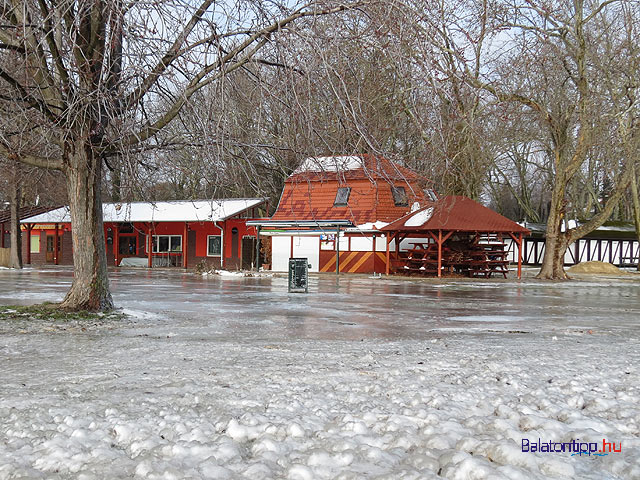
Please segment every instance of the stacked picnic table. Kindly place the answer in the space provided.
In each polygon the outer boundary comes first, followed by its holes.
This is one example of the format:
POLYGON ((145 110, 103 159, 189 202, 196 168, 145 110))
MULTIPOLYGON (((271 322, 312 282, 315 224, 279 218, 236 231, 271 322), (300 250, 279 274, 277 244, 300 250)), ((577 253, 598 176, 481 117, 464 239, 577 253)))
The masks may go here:
MULTIPOLYGON (((482 276, 488 278, 495 274, 501 274, 506 278, 508 271, 508 263, 505 245, 500 238, 476 236, 471 242, 451 242, 443 244, 442 251, 441 266, 444 274, 461 274, 473 277, 482 276)), ((409 243, 413 247, 405 251, 399 252, 398 257, 392 260, 391 265, 395 272, 400 273, 431 275, 438 275, 438 248, 436 243, 426 241, 409 243)))

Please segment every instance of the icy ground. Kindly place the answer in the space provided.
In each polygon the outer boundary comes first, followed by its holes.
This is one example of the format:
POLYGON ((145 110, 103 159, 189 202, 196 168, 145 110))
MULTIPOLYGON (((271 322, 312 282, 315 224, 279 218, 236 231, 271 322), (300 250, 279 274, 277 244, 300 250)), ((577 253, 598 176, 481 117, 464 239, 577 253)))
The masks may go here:
MULTIPOLYGON (((0 324, 0 479, 238 478, 339 479, 542 479, 547 478, 640 479, 640 283, 638 277, 578 281, 556 284, 534 282, 381 280, 358 277, 314 277, 309 294, 287 294, 284 278, 202 277, 174 272, 123 271, 111 273, 114 298, 132 317, 115 325, 98 321, 90 324, 12 321, 0 324), (606 456, 573 456, 569 453, 522 453, 521 442, 602 442, 603 438, 623 448, 606 456)), ((70 272, 63 270, 0 271, 0 305, 60 299, 71 282, 70 272)))

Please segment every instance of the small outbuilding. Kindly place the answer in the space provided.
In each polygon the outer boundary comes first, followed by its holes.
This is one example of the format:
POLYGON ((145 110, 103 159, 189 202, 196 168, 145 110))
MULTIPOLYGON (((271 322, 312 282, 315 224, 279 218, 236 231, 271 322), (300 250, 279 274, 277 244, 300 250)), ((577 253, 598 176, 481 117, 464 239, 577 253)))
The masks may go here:
MULTIPOLYGON (((247 226, 247 220, 259 216, 259 210, 267 202, 263 199, 242 199, 152 202, 110 203, 103 204, 104 231, 108 264, 114 266, 177 266, 187 268, 203 261, 214 267, 231 269, 250 268, 258 265, 255 227, 247 226)), ((64 207, 22 219, 24 257, 27 264, 73 264, 73 252, 71 234, 73 228, 68 207, 64 207)))

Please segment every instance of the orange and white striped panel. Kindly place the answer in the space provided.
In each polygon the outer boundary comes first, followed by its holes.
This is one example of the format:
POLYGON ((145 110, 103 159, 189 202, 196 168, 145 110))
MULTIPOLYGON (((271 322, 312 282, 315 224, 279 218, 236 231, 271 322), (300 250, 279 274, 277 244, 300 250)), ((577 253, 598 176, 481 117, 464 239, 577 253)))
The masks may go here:
MULTIPOLYGON (((384 272, 386 256, 384 252, 345 251, 340 253, 340 273, 373 273, 374 271, 379 273, 384 272)), ((335 272, 336 264, 336 252, 330 251, 320 251, 320 272, 335 272)))

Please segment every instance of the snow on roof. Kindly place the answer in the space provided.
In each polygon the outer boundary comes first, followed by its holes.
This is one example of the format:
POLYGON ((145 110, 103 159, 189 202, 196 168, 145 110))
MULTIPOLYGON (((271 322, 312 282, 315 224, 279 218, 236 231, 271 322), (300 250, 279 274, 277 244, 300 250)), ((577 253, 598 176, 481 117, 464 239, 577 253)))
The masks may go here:
POLYGON ((349 232, 368 231, 366 232, 373 231, 377 231, 386 226, 390 222, 376 221, 374 222, 369 222, 357 225, 355 227, 349 228, 345 231, 349 232))
POLYGON ((305 172, 335 172, 353 170, 363 168, 363 162, 361 157, 357 156, 327 156, 325 157, 310 157, 304 160, 300 166, 294 171, 294 174, 305 172))
MULTIPOLYGON (((147 222, 152 221, 156 222, 185 221, 193 222, 202 221, 220 221, 236 215, 248 209, 259 205, 265 201, 262 199, 222 199, 218 200, 208 200, 153 202, 109 203, 103 203, 103 222, 147 222)), ((21 223, 62 223, 71 222, 69 207, 63 207, 48 212, 23 219, 21 223)))
POLYGON ((433 214, 434 208, 430 207, 423 210, 419 211, 414 215, 407 219, 404 225, 407 227, 414 227, 421 226, 429 220, 433 214))

